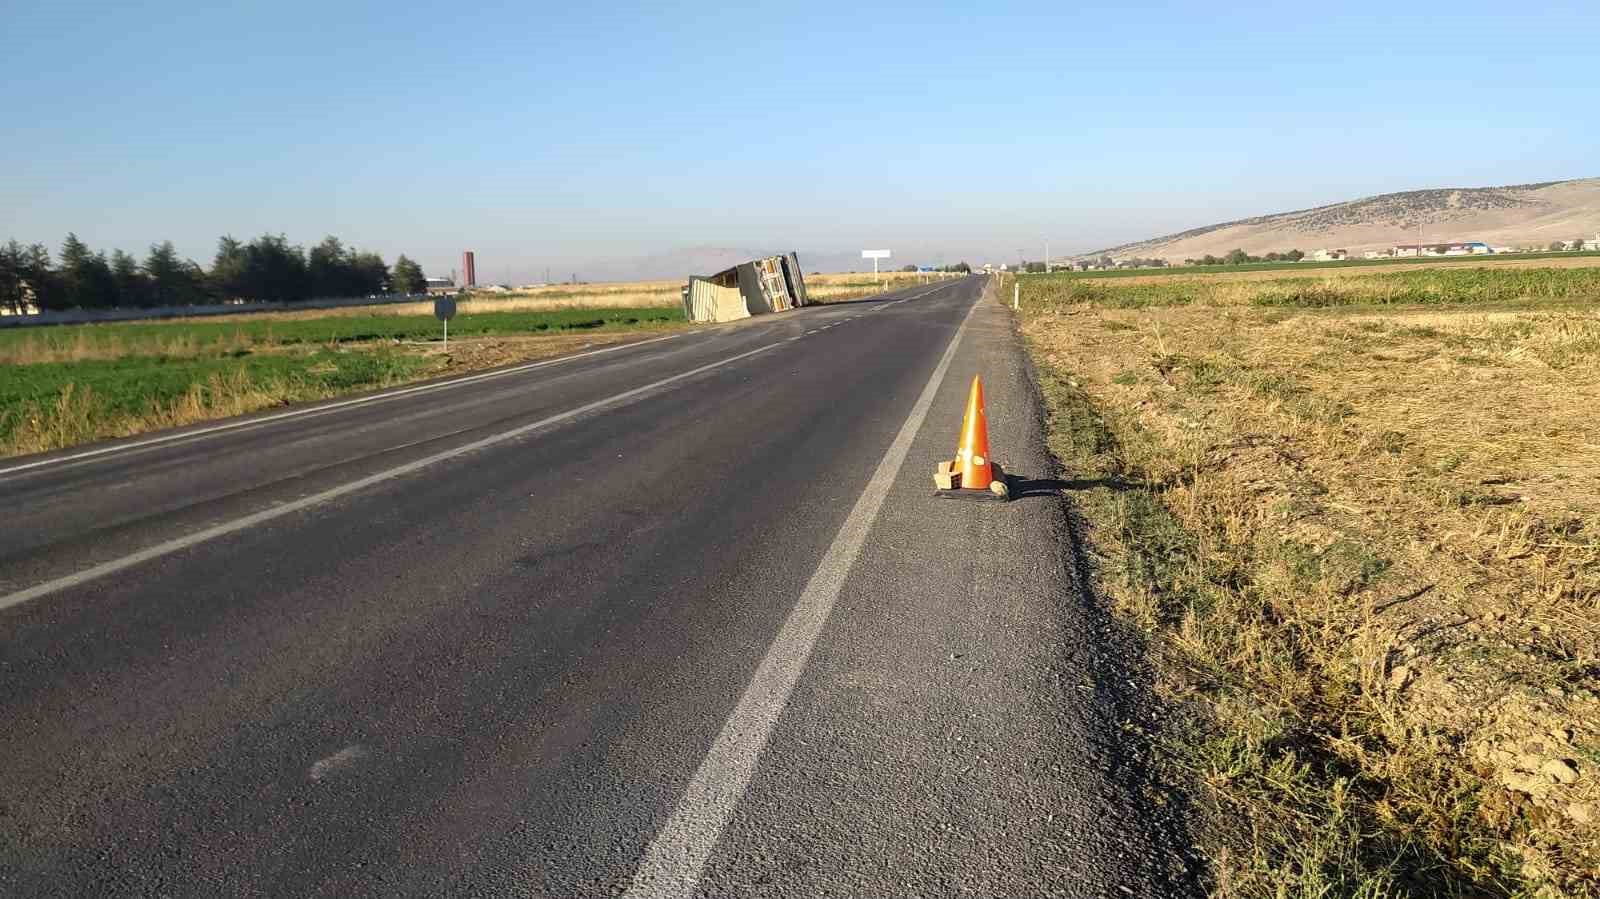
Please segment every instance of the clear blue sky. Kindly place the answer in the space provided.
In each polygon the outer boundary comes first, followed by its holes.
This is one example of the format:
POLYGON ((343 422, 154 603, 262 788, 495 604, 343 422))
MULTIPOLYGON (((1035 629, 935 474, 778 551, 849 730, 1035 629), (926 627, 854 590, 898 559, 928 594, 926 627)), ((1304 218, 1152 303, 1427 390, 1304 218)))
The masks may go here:
POLYGON ((983 4, 886 6, 754 3, 683 11, 652 5, 406 2, 24 3, 0 0, 0 32, 7 36, 3 138, 0 142, 0 236, 57 245, 69 229, 97 248, 142 251, 161 238, 208 265, 218 235, 279 232, 308 245, 330 232, 387 257, 406 251, 434 272, 450 268, 460 247, 479 251, 481 280, 579 270, 598 257, 651 255, 691 246, 791 246, 820 253, 892 246, 899 260, 1007 258, 1050 237, 1053 252, 1079 251, 1228 219, 1409 188, 1515 183, 1600 175, 1600 8, 1593 4, 1306 4, 1298 6, 983 4))

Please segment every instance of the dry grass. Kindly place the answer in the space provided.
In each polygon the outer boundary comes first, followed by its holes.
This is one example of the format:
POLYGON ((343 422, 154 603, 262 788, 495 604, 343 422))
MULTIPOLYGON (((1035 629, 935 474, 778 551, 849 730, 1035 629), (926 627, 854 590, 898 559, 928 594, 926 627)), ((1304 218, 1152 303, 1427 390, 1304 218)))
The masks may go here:
POLYGON ((837 302, 874 295, 881 292, 898 290, 929 281, 930 275, 905 272, 885 272, 880 274, 877 279, 869 272, 820 275, 809 275, 806 280, 808 296, 812 302, 821 303, 837 302))
POLYGON ((131 341, 115 337, 107 338, 86 326, 74 326, 70 340, 59 340, 57 332, 41 330, 18 340, 0 343, 0 366, 71 362, 122 358, 131 355, 156 355, 174 358, 189 358, 208 355, 225 355, 257 346, 258 341, 241 331, 204 338, 177 330, 167 334, 131 341))
MULTIPOLYGON (((23 409, 20 422, 0 442, 0 457, 45 452, 104 438, 129 436, 159 429, 182 426, 208 420, 245 414, 291 402, 322 398, 324 394, 294 380, 258 381, 239 370, 213 374, 202 383, 193 384, 183 395, 169 402, 151 401, 145 410, 136 414, 111 412, 105 400, 89 387, 70 384, 48 406, 23 409)), ((374 387, 389 386, 381 382, 374 387)))
POLYGON ((1217 896, 1383 895, 1600 896, 1600 347, 1600 315, 1591 308, 1473 311, 1259 308, 1228 301, 1172 308, 1113 309, 1026 295, 1023 331, 1039 360, 1052 406, 1055 449, 1076 477, 1101 476, 1121 486, 1080 493, 1108 594, 1153 635, 1171 696, 1205 722, 1184 759, 1222 823, 1207 838, 1217 865, 1217 896))

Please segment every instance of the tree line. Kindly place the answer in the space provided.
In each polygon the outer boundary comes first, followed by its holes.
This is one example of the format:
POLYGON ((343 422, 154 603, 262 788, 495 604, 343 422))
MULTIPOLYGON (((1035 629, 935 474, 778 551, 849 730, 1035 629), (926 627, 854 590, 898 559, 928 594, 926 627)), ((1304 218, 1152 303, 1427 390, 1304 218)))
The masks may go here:
POLYGON ((1240 249, 1234 249, 1224 256, 1220 257, 1211 254, 1195 259, 1185 259, 1184 264, 1189 266, 1200 265, 1204 266, 1215 265, 1241 265, 1250 263, 1273 262, 1297 262, 1303 259, 1306 254, 1297 248, 1284 253, 1270 252, 1262 256, 1253 256, 1240 249))
POLYGON ((73 233, 68 233, 56 260, 43 244, 22 245, 14 239, 0 246, 0 310, 19 315, 33 307, 41 311, 73 309, 138 308, 191 305, 241 300, 295 302, 317 297, 344 297, 422 293, 427 289, 422 267, 402 254, 392 268, 377 254, 346 247, 340 239, 331 235, 308 251, 279 235, 264 235, 246 243, 224 235, 209 271, 190 259, 181 258, 169 240, 151 246, 143 262, 120 250, 94 252, 73 233))
MULTIPOLYGON (((972 267, 963 261, 953 265, 947 265, 932 269, 933 271, 945 273, 957 273, 970 274, 972 267)), ((908 264, 899 268, 899 271, 908 273, 920 271, 919 266, 912 264, 908 264)))

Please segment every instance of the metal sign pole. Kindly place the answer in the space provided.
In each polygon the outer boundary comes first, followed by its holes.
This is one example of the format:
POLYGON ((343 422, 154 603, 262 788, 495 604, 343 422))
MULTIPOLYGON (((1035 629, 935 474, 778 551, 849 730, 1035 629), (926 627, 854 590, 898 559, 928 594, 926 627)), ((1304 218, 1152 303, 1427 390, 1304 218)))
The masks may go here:
POLYGON ((448 348, 448 322, 456 313, 457 309, 456 300, 452 297, 440 297, 435 299, 434 308, 435 317, 444 324, 444 334, 443 343, 444 347, 448 348))

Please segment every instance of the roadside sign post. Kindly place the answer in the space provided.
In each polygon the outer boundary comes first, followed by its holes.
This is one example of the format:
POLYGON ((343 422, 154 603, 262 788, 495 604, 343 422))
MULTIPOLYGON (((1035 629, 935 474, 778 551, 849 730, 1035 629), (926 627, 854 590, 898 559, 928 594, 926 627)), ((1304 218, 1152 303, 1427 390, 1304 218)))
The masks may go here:
POLYGON ((891 258, 891 251, 887 249, 880 250, 862 250, 862 258, 867 259, 872 259, 874 264, 874 275, 875 281, 879 281, 879 260, 891 258))
POLYGON ((448 347, 448 321, 456 315, 457 305, 455 298, 451 297, 440 297, 435 299, 434 308, 434 316, 444 324, 443 346, 448 347))

